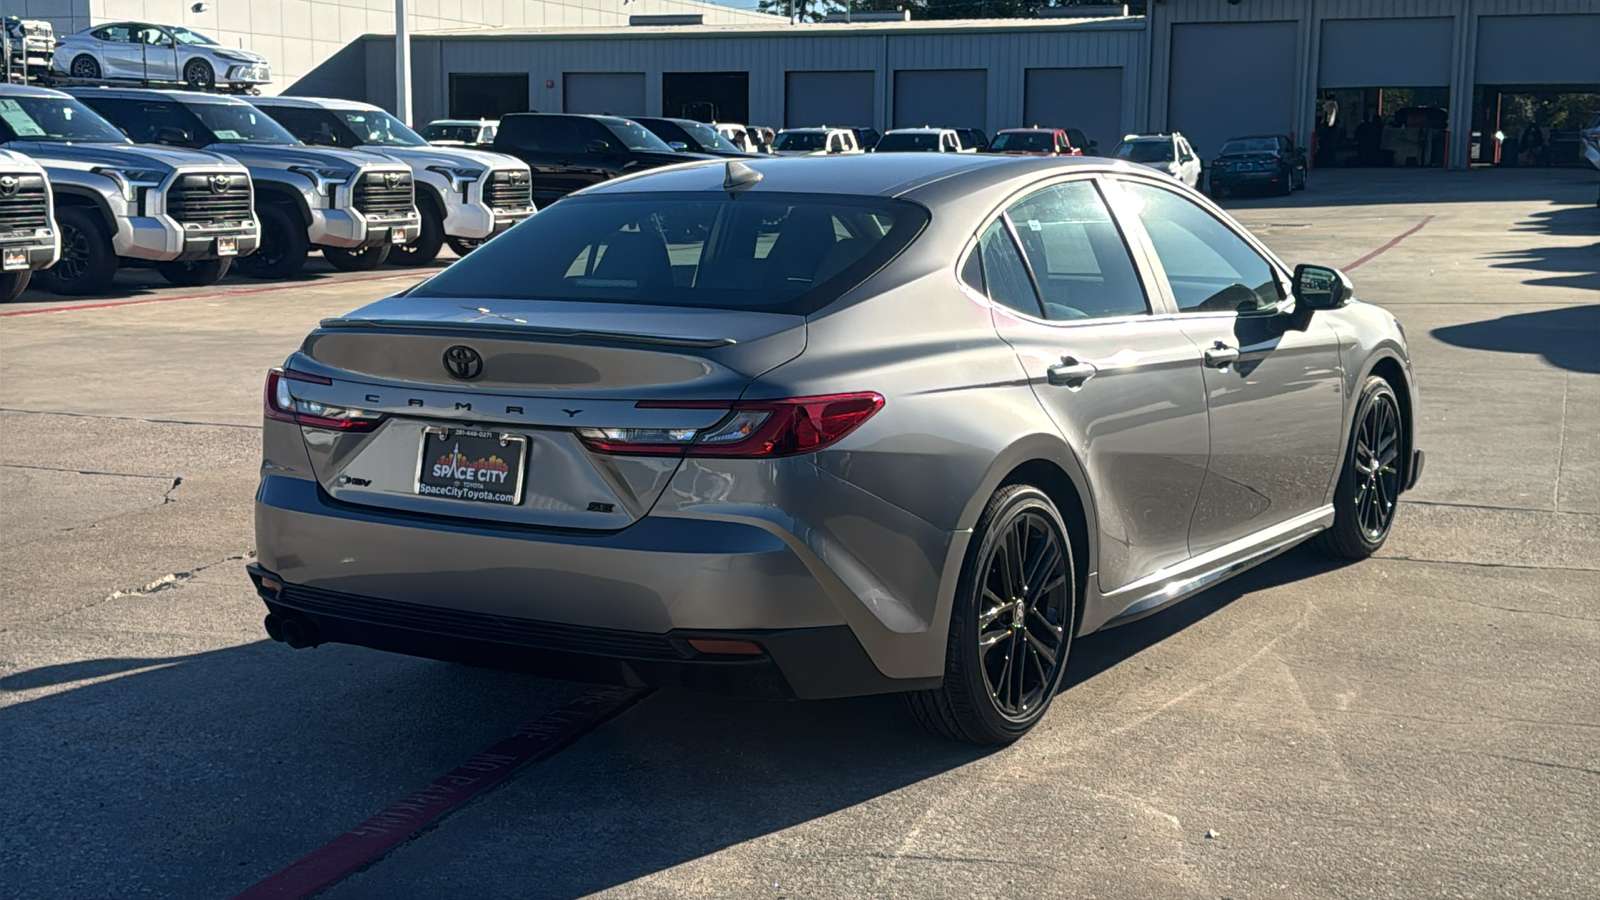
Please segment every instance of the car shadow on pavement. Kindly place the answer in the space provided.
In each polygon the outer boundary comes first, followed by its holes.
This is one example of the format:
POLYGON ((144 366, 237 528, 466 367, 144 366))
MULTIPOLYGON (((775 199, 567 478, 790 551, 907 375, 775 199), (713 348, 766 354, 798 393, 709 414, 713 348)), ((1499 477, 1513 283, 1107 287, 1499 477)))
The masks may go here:
POLYGON ((1318 207, 1375 206, 1401 204, 1484 203, 1546 199, 1578 206, 1593 216, 1595 170, 1574 167, 1534 169, 1476 169, 1466 172, 1437 169, 1374 169, 1352 168, 1314 169, 1309 173, 1307 188, 1282 197, 1252 193, 1225 196, 1218 204, 1230 210, 1271 209, 1296 209, 1312 216, 1318 207))
MULTIPOLYGON (((29 838, 0 864, 0 877, 18 897, 55 897, 67 870, 86 895, 213 896, 235 892, 289 863, 576 695, 579 685, 331 645, 307 652, 261 642, 210 652, 149 658, 104 658, 16 672, 0 680, 0 691, 12 693, 95 681, 0 707, 11 775, 0 808, 9 830, 29 838)), ((452 818, 346 886, 350 896, 490 896, 535 883, 540 897, 577 897, 626 883, 759 839, 792 843, 796 855, 819 852, 787 829, 847 809, 867 818, 896 815, 894 805, 873 802, 897 790, 1008 751, 931 739, 890 696, 798 703, 749 700, 665 690, 452 818)), ((1080 685, 1216 613, 1245 594, 1324 573, 1335 566, 1304 550, 1296 550, 1158 614, 1078 641, 1066 683, 1080 685)))
POLYGON ((1551 364, 1570 371, 1594 374, 1600 372, 1600 305, 1575 306, 1511 315, 1489 320, 1437 328, 1430 332, 1432 336, 1448 344, 1471 349, 1526 354, 1538 354, 1551 364))

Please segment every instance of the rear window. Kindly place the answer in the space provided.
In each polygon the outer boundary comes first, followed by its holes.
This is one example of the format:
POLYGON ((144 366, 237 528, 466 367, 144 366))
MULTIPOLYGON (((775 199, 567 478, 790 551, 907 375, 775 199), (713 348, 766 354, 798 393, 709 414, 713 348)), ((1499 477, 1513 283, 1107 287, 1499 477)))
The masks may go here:
POLYGON ((890 132, 882 137, 875 148, 878 151, 939 151, 941 134, 932 132, 906 133, 890 132))
POLYGON ((577 301, 735 309, 803 314, 814 312, 876 271, 909 244, 929 220, 926 209, 909 201, 828 195, 671 193, 570 197, 548 207, 419 286, 410 296, 427 297, 577 301))
POLYGON ((1055 151, 1055 134, 1046 132, 1003 132, 995 138, 989 149, 999 151, 1042 152, 1046 153, 1055 151))

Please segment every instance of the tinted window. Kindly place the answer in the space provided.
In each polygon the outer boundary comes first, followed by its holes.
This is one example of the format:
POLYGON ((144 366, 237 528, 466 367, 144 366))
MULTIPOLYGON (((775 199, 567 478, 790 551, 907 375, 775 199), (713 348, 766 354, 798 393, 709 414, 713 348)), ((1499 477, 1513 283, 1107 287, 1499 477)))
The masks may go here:
POLYGON ((557 153, 578 153, 585 151, 585 141, 579 126, 589 121, 565 116, 539 115, 509 116, 502 120, 497 140, 508 145, 531 151, 557 153))
POLYGON ((209 130, 217 142, 228 143, 253 143, 298 144, 297 139, 265 113, 246 103, 219 103, 198 102, 184 104, 209 130))
POLYGON ((391 114, 381 110, 343 109, 333 112, 363 145, 420 146, 427 143, 423 138, 391 114))
POLYGON ((1186 198, 1169 191, 1144 184, 1127 183, 1123 186, 1130 196, 1162 266, 1180 310, 1200 312, 1223 311, 1251 312, 1275 308, 1281 298, 1276 270, 1255 249, 1209 213, 1186 198))
POLYGON ((1274 153, 1278 151, 1278 141, 1274 138, 1250 138, 1246 139, 1236 139, 1227 141, 1220 150, 1221 155, 1252 153, 1274 153))
POLYGON ((430 123, 423 128, 422 135, 428 141, 457 141, 465 143, 475 143, 478 138, 479 127, 475 124, 461 125, 430 123))
POLYGON ((302 141, 319 146, 352 147, 359 145, 359 138, 331 112, 320 109, 268 106, 267 110, 272 117, 302 141))
POLYGON ((1007 151, 1038 152, 1045 153, 1052 152, 1056 145, 1054 135, 1044 132, 1003 132, 997 135, 989 149, 997 151, 1007 151))
MULTIPOLYGON (((993 223, 979 238, 977 251, 972 255, 981 257, 981 282, 972 286, 979 289, 993 301, 1032 316, 1041 316, 1040 306, 1023 259, 1002 218, 993 223)), ((963 276, 968 275, 964 268, 963 276)))
MULTIPOLYGON (((597 131, 591 140, 602 140, 610 138, 609 142, 615 145, 620 142, 621 146, 633 151, 670 153, 674 152, 664 141, 637 123, 624 120, 612 120, 603 122, 603 127, 610 135, 597 131)), ((582 120, 591 125, 598 125, 602 123, 595 120, 582 120)))
POLYGON ((924 208, 904 201, 822 195, 743 194, 735 200, 720 192, 576 197, 564 199, 487 244, 417 288, 413 296, 545 299, 763 310, 804 314, 818 309, 888 261, 917 235, 928 218, 924 208))
POLYGON ((104 27, 91 33, 98 40, 113 42, 131 42, 131 27, 126 24, 119 24, 104 27))
MULTIPOLYGON (((134 141, 140 143, 156 143, 162 135, 162 129, 174 129, 183 135, 182 141, 168 141, 198 147, 210 142, 203 126, 180 104, 172 102, 108 99, 95 99, 95 110, 121 129, 134 141)), ((176 137, 175 133, 169 131, 167 137, 176 137)))
POLYGON ((1064 320, 1145 314, 1148 310, 1146 298, 1124 240, 1098 191, 1090 181, 1078 181, 1046 188, 1018 202, 1008 210, 1041 294, 1046 319, 1064 320))
POLYGON ((938 151, 941 147, 941 134, 925 132, 920 133, 890 132, 881 138, 875 149, 879 151, 938 151))
POLYGON ((774 146, 775 150, 809 152, 823 149, 825 136, 822 132, 783 132, 777 136, 774 146))

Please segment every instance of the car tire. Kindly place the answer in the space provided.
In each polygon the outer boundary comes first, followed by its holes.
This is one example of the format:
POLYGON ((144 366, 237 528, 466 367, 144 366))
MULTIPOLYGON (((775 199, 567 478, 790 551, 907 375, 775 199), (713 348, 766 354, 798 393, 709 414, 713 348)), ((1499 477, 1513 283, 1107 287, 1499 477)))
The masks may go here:
POLYGON ((195 58, 185 64, 183 72, 184 82, 189 89, 200 91, 210 91, 216 88, 215 73, 213 67, 206 60, 195 58))
POLYGON ((0 275, 0 302, 10 302, 19 298, 29 285, 33 274, 31 270, 24 269, 19 271, 6 272, 0 275))
POLYGON ((1293 191, 1294 175, 1291 169, 1282 180, 1277 192, 1277 196, 1289 196, 1293 191))
POLYGON ((262 279, 279 279, 293 276, 303 269, 310 247, 309 239, 304 224, 297 214, 284 206, 275 204, 265 204, 257 208, 257 217, 260 227, 260 242, 254 253, 238 258, 238 270, 248 277, 262 279))
POLYGON ((1293 188, 1296 190, 1305 190, 1307 185, 1307 171, 1301 168, 1298 172, 1298 177, 1293 188))
POLYGON ((1215 200, 1220 200, 1227 196, 1228 192, 1226 188, 1212 181, 1208 187, 1209 196, 1215 200))
POLYGON ((480 239, 475 239, 452 237, 447 237, 446 242, 454 253, 463 258, 488 241, 488 238, 480 239))
POLYGON ((42 282, 52 292, 63 295, 82 295, 100 293, 109 288, 119 266, 109 234, 97 211, 78 207, 56 209, 57 224, 61 239, 61 257, 56 264, 40 273, 42 282))
POLYGON ((158 265, 157 269, 164 279, 175 286, 207 286, 216 284, 226 276, 233 262, 233 257, 206 260, 165 262, 158 265))
POLYGON ((391 247, 387 243, 358 249, 326 247, 322 248, 324 257, 333 267, 342 271, 369 271, 382 265, 388 257, 391 247))
POLYGON ((1403 485, 1410 441, 1395 392, 1387 380, 1377 375, 1368 377, 1359 395, 1343 463, 1334 492, 1335 523, 1313 539, 1317 547, 1327 555, 1347 559, 1366 559, 1384 545, 1398 511, 1398 498, 1403 485))
POLYGON ((942 687, 904 695, 911 714, 931 732, 945 738, 992 746, 1009 744, 1026 734, 1044 715, 1061 683, 1077 621, 1077 588, 1071 546, 1065 523, 1048 495, 1033 486, 1019 484, 1002 487, 986 504, 963 563, 950 620, 942 687), (1028 568, 1040 570, 1029 578, 1028 568))
POLYGON ((73 78, 88 80, 100 80, 102 76, 102 69, 97 59, 90 54, 81 54, 72 60, 69 70, 73 78))
POLYGON ((387 261, 396 265, 409 267, 427 265, 436 259, 445 240, 443 217, 431 201, 424 200, 417 205, 422 220, 418 236, 405 244, 392 245, 387 261))

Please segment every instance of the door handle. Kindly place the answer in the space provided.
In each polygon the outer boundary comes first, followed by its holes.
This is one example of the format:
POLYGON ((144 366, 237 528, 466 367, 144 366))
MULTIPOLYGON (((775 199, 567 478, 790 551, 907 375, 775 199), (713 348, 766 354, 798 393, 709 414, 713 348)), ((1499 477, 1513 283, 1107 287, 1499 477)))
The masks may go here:
POLYGON ((1241 358, 1239 348, 1229 346, 1220 340, 1216 340, 1211 348, 1207 348, 1204 352, 1204 364, 1208 367, 1224 369, 1241 358))
POLYGON ((1074 388, 1080 387, 1098 372, 1097 367, 1091 363, 1079 361, 1069 354, 1061 357, 1061 363, 1050 367, 1047 371, 1048 382, 1053 385, 1074 388))

